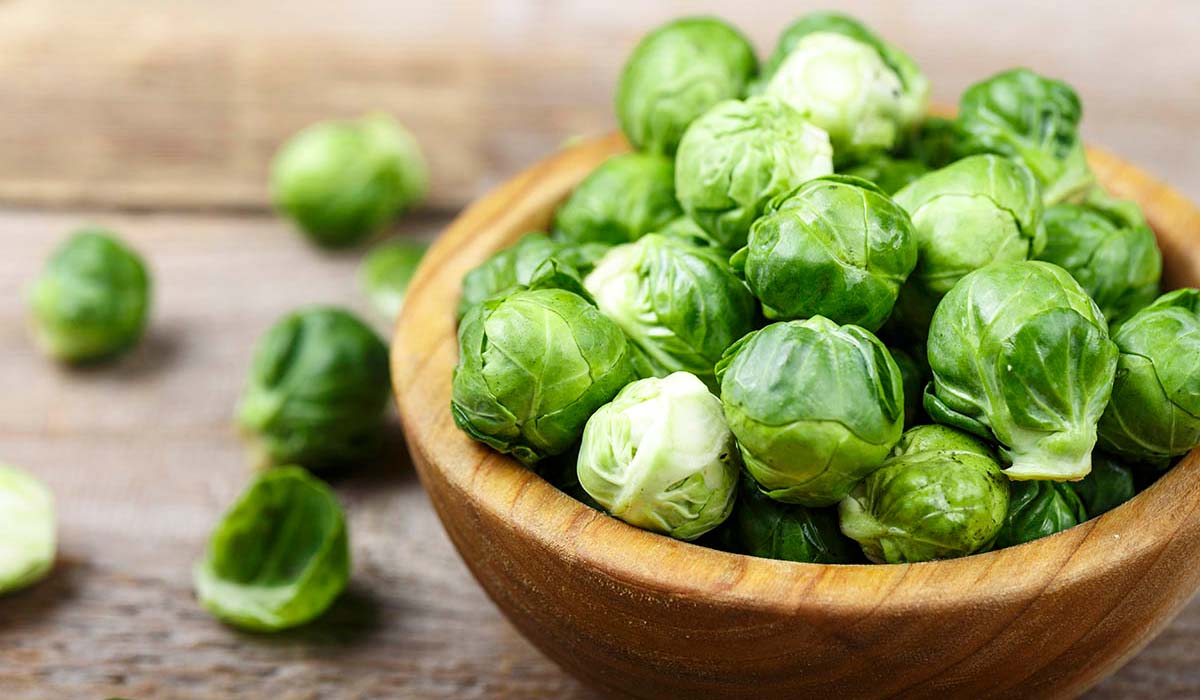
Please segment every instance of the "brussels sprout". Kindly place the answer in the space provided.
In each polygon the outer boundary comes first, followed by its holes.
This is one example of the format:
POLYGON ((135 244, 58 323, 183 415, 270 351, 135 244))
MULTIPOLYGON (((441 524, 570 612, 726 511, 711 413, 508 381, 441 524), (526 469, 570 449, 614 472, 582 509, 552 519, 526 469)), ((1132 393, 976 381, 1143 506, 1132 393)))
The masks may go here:
POLYGON ((1083 480, 1069 483, 1083 505, 1088 518, 1097 517, 1131 499, 1137 492, 1134 474, 1131 469, 1104 455, 1098 454, 1093 456, 1093 469, 1083 480))
POLYGON ((839 174, 812 180, 770 202, 766 214, 752 225, 746 246, 733 259, 734 267, 742 271, 752 292, 762 301, 764 314, 770 319, 796 319, 822 315, 840 324, 855 324, 874 331, 889 317, 901 286, 918 261, 916 241, 909 215, 880 190, 865 180, 839 174))
POLYGON ((271 464, 295 463, 313 469, 339 465, 361 459, 377 446, 390 393, 388 354, 386 345, 372 329, 347 311, 334 308, 314 307, 291 313, 273 325, 258 344, 238 411, 238 423, 254 440, 261 461, 271 464))
POLYGON ((682 240, 650 233, 637 242, 614 247, 585 280, 585 286, 595 299, 601 312, 616 322, 634 344, 633 364, 641 377, 662 377, 677 371, 691 372, 715 390, 714 367, 725 349, 754 328, 756 319, 755 300, 744 283, 735 276, 721 249, 697 246, 682 240))
POLYGON ((846 175, 861 178, 873 183, 886 194, 893 195, 901 189, 929 172, 930 167, 918 160, 898 158, 880 154, 862 162, 858 163, 841 171, 846 175))
POLYGON ((740 464, 733 438, 723 416, 721 403, 696 376, 678 371, 664 378, 648 378, 633 382, 621 390, 612 402, 600 407, 588 421, 584 431, 577 465, 579 484, 610 514, 632 525, 684 540, 694 540, 724 522, 734 507, 740 464))
POLYGON ((1118 350, 1109 338, 1106 323, 1095 304, 1067 272, 1050 263, 1027 261, 991 265, 966 276, 942 301, 934 315, 928 341, 928 357, 934 379, 925 396, 925 408, 934 419, 999 441, 1012 465, 1004 471, 1013 479, 1078 480, 1091 470, 1091 453, 1096 440, 1096 424, 1110 397, 1118 350))
POLYGON ((932 116, 927 118, 921 123, 900 151, 904 156, 923 164, 929 168, 936 169, 943 168, 961 157, 963 135, 955 120, 932 116))
POLYGON ((698 224, 688 216, 684 215, 667 224, 658 233, 663 236, 677 239, 697 245, 704 246, 721 247, 718 243, 698 224))
POLYGON ((757 60, 753 48, 737 30, 719 19, 704 17, 678 19, 658 28, 641 41, 625 65, 617 88, 616 111, 623 131, 633 145, 642 150, 673 155, 685 130, 690 123, 718 102, 742 97, 757 68, 757 60))
POLYGON ((620 328, 579 295, 560 289, 529 289, 481 302, 470 310, 459 326, 459 360, 453 374, 452 411, 456 425, 472 437, 531 466, 543 458, 566 452, 581 436, 587 421, 598 408, 612 399, 621 388, 635 378, 629 344, 620 328))
POLYGON ((832 173, 832 150, 826 133, 809 123, 796 111, 774 97, 761 96, 742 101, 721 102, 692 123, 684 135, 676 159, 675 190, 683 209, 718 243, 731 250, 743 247, 750 227, 771 199, 814 177, 832 173))
POLYGON ((928 425, 908 430, 884 465, 866 477, 838 506, 842 533, 859 542, 866 556, 875 563, 906 563, 958 557, 988 550, 1002 528, 1009 503, 1009 485, 989 449, 975 438, 946 426, 928 425))
POLYGON ((1185 454, 1200 443, 1200 299, 1200 289, 1180 289, 1164 295, 1116 328, 1113 339, 1121 352, 1111 399, 1100 421, 1100 444, 1107 451, 1137 462, 1164 463, 1173 457, 1185 454))
POLYGON ((3 534, 0 538, 0 595, 24 588, 45 578, 52 569, 56 554, 56 527, 53 497, 47 488, 32 475, 0 463, 0 521, 3 525, 3 534))
POLYGON ((1153 232, 1147 224, 1137 204, 1095 194, 1083 205, 1063 203, 1047 208, 1044 219, 1048 245, 1038 258, 1061 266, 1071 274, 1097 303, 1111 326, 1154 300, 1158 293, 1162 264, 1162 258, 1153 232))
POLYGON ((1070 528, 1086 520, 1087 516, 1082 503, 1070 484, 1060 482, 1040 481, 1017 481, 1011 483, 1008 512, 994 546, 1000 548, 1018 545, 1048 536, 1070 528))
POLYGON ((617 244, 632 241, 647 233, 657 231, 683 213, 675 196, 675 170, 671 160, 661 155, 640 153, 628 153, 611 157, 584 179, 555 213, 554 234, 558 241, 575 244, 594 243, 617 244))
POLYGON ((1015 161, 990 154, 966 158, 922 177, 899 191, 893 199, 911 215, 919 251, 917 266, 899 296, 896 312, 899 321, 916 337, 922 337, 938 301, 966 274, 991 263, 1024 260, 1042 252, 1046 236, 1039 225, 1042 209, 1037 183, 1029 171, 1015 161))
POLYGON ((117 240, 110 232, 99 229, 85 229, 75 234, 57 249, 30 290, 29 305, 38 345, 53 358, 68 362, 85 362, 112 356, 132 347, 142 337, 150 305, 150 279, 140 256, 117 240))
POLYGON ((375 247, 364 259, 360 269, 360 283, 377 312, 391 321, 397 318, 403 306, 408 286, 427 248, 427 244, 406 240, 395 240, 375 247))
POLYGON ((320 246, 339 247, 357 244, 383 228, 401 212, 423 199, 428 188, 428 171, 419 147, 411 135, 390 116, 375 114, 356 121, 332 121, 315 124, 296 134, 280 149, 272 164, 271 187, 276 207, 292 219, 302 232, 320 246))
POLYGON ((997 153, 1020 160, 1031 170, 1041 184, 1046 205, 1081 199, 1094 184, 1094 177, 1087 163, 1084 146, 1078 134, 1078 127, 1082 114, 1081 102, 1073 89, 1065 83, 1040 76, 1026 69, 1013 69, 995 75, 968 88, 960 99, 958 123, 964 135, 962 149, 969 153, 997 153))
POLYGON ((745 477, 742 481, 737 503, 730 521, 737 550, 753 556, 790 561, 829 564, 845 564, 856 563, 862 558, 856 544, 841 534, 836 511, 781 503, 762 493, 752 479, 745 477))
POLYGON ((281 467, 260 474, 225 515, 212 535, 205 556, 194 569, 194 584, 200 604, 223 623, 254 631, 277 631, 305 624, 322 614, 346 587, 350 573, 350 555, 346 525, 341 507, 331 489, 299 467, 281 467))
POLYGON ((920 424, 929 422, 923 408, 923 393, 931 375, 925 356, 924 347, 920 348, 920 352, 912 352, 889 345, 889 351, 901 373, 904 396, 905 429, 908 429, 920 424))
POLYGON ((494 254, 464 277, 462 295, 456 311, 460 319, 475 305, 487 299, 505 295, 516 290, 529 287, 537 280, 544 280, 552 268, 563 274, 572 275, 578 279, 577 285, 565 285, 569 291, 582 291, 581 268, 589 271, 611 246, 604 244, 567 245, 553 240, 543 233, 533 232, 525 235, 514 245, 494 254), (553 259, 556 263, 547 263, 553 259))
POLYGON ((781 501, 815 507, 833 505, 846 495, 855 483, 880 466, 903 432, 903 393, 901 372, 883 344, 869 332, 856 326, 840 326, 820 316, 803 321, 778 322, 744 337, 727 350, 716 368, 726 417, 740 447, 748 472, 769 496, 781 501))

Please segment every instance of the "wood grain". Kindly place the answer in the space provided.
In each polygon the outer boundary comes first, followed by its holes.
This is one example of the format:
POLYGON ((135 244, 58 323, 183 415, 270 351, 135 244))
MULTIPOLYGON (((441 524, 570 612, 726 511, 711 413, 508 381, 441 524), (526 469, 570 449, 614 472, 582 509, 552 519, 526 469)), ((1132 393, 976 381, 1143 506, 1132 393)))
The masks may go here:
MULTIPOLYGON (((451 370, 458 356, 453 309, 464 272, 529 230, 544 227, 557 203, 603 159, 628 147, 618 135, 571 148, 532 167, 465 211, 435 244, 413 282, 393 346, 393 373, 403 423, 417 470, 454 544, 480 583, 517 628, 547 655, 598 690, 643 698, 966 697, 1072 698, 1099 682, 1135 654, 1175 616, 1200 585, 1200 448, 1135 500, 1083 525, 1030 544, 951 561, 895 566, 826 566, 764 560, 706 549, 633 528, 574 501, 513 460, 472 441, 454 426, 448 409, 451 370)), ((1098 150, 1089 155, 1103 184, 1139 200, 1168 254, 1167 280, 1200 285, 1200 211, 1147 175, 1098 150)))

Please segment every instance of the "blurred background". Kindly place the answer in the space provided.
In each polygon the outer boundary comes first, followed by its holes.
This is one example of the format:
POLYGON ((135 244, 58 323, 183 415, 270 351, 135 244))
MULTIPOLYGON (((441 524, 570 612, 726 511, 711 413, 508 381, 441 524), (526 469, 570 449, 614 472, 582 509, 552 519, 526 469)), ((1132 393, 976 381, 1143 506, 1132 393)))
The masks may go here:
MULTIPOLYGON (((266 185, 269 159, 281 142, 309 122, 379 110, 393 113, 417 135, 434 171, 431 201, 397 225, 396 234, 431 239, 470 200, 576 137, 613 130, 612 94, 620 66, 642 33, 684 13, 717 13, 741 27, 765 55, 786 23, 808 10, 831 6, 852 13, 915 57, 932 82, 935 102, 953 105, 964 86, 1002 69, 1022 64, 1072 83, 1085 101, 1084 136, 1168 181, 1192 200, 1200 200, 1200 3, 1196 0, 989 0, 717 1, 459 0, 428 1, 310 0, 0 0, 0 389, 0 459, 26 468, 48 482, 59 502, 62 558, 50 580, 0 603, 0 697, 269 698, 284 700, 336 697, 595 699, 517 636, 481 592, 445 537, 408 463, 397 425, 381 463, 334 479, 349 516, 356 567, 350 592, 319 623, 271 639, 232 632, 212 621, 193 600, 189 573, 213 522, 246 482, 246 461, 230 421, 255 339, 280 315, 304 303, 337 303, 369 314, 354 277, 361 251, 329 255, 315 250, 270 212, 266 185), (22 293, 56 243, 84 221, 111 226, 146 256, 156 279, 155 309, 148 337, 133 354, 102 370, 68 371, 44 360, 27 334, 22 293)), ((1200 698, 1200 601, 1195 601, 1149 648, 1089 696, 1090 700, 1200 698)))

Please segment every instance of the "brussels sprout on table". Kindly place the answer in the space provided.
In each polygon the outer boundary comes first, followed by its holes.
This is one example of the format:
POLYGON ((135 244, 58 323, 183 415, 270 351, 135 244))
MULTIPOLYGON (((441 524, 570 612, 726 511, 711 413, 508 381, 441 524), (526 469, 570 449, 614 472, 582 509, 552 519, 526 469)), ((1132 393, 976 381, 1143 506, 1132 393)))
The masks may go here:
POLYGON ((397 318, 403 306, 408 286, 427 248, 425 243, 402 240, 395 240, 377 246, 363 260, 360 270, 360 283, 377 311, 391 322, 397 318))
POLYGON ((140 256, 121 242, 110 232, 100 229, 84 229, 71 237, 56 250, 31 288, 28 299, 32 323, 39 346, 49 355, 64 362, 79 363, 107 358, 132 348, 143 335, 150 306, 151 282, 144 263, 140 256))
POLYGON ((34 477, 15 468, 0 463, 0 595, 25 588, 45 578, 54 566, 57 538, 54 501, 50 491, 34 477))
POLYGON ((772 499, 821 508, 838 502, 861 479, 880 466, 901 435, 903 427, 903 393, 901 372, 882 343, 872 333, 855 326, 840 326, 821 316, 806 320, 775 323, 744 337, 727 350, 716 369, 726 416, 738 443, 748 472, 772 499))
POLYGON ((419 147, 413 137, 390 116, 375 114, 356 121, 332 121, 315 124, 296 134, 280 150, 272 163, 271 190, 276 207, 290 218, 309 239, 324 247, 342 247, 354 245, 380 231, 399 214, 424 198, 428 187, 428 171, 419 147))
POLYGON ((742 248, 751 225, 761 214, 770 200, 810 179, 833 172, 832 151, 827 134, 780 100, 765 95, 741 101, 733 100, 719 103, 695 121, 685 133, 676 158, 675 191, 685 212, 719 244, 731 250, 742 248))
POLYGON ((635 148, 673 156, 688 124, 722 100, 742 98, 757 69, 757 58, 748 41, 735 29, 717 18, 694 17, 676 20, 662 26, 644 37, 626 63, 617 86, 616 109, 621 128, 635 148))
POLYGON ((1001 530, 1009 504, 1009 485, 991 451, 979 440, 944 425, 919 426, 906 432, 889 459, 880 468, 864 478, 838 506, 842 533, 859 542, 868 559, 877 563, 918 562, 959 557, 988 550, 1001 530))
POLYGON ((840 171, 845 175, 861 178, 874 184, 887 195, 892 195, 929 172, 931 167, 917 160, 893 157, 888 155, 878 154, 865 161, 857 163, 840 171))
POLYGON ((765 316, 770 319, 793 319, 824 316, 839 324, 855 324, 874 331, 889 317, 899 290, 917 262, 917 245, 911 222, 905 211, 868 181, 842 175, 833 175, 811 180, 772 201, 764 214, 750 229, 747 246, 734 256, 733 263, 744 275, 748 286, 762 303, 765 316))
POLYGON ((1172 458, 1186 453, 1200 444, 1200 289, 1180 289, 1164 295, 1117 327, 1112 338, 1121 352, 1111 397, 1099 425, 1100 444, 1106 451, 1136 462, 1164 465, 1172 458))
POLYGON ((736 495, 740 464, 734 440, 723 415, 720 400, 713 396, 700 380, 684 371, 661 378, 648 378, 632 382, 592 415, 584 431, 577 466, 580 485, 610 514, 634 526, 690 541, 717 527, 730 515, 736 495))
POLYGON ((1107 326, 1094 302, 1065 270, 1049 263, 1027 261, 990 265, 963 278, 942 301, 934 315, 928 340, 928 358, 934 379, 926 393, 925 408, 934 419, 1001 442, 1004 455, 1012 464, 1004 472, 1014 479, 1079 480, 1091 470, 1091 453, 1096 441, 1096 424, 1109 399, 1117 362, 1117 348, 1109 338, 1107 326))
POLYGON ((1048 205, 1066 201, 1079 201, 1094 185, 1094 177, 1087 162, 1084 146, 1077 130, 1083 111, 1078 96, 1067 83, 1041 76, 1027 69, 1020 68, 1001 72, 968 88, 959 100, 958 125, 963 135, 961 147, 965 153, 995 153, 1011 157, 1025 164, 1040 181, 1044 202, 1048 205))
POLYGON ((1131 499, 1137 492, 1135 477, 1132 469, 1103 454, 1095 454, 1093 458, 1093 469, 1083 480, 1069 483, 1083 504, 1086 513, 1089 518, 1097 517, 1131 499))
POLYGON ((585 299, 569 291, 553 288, 524 290, 482 302, 471 309, 459 326, 459 359, 452 380, 452 414, 457 425, 470 436, 503 453, 509 453, 528 465, 569 450, 581 436, 588 418, 635 377, 629 343, 619 327, 585 299))
POLYGON ((289 314, 271 327, 258 344, 238 411, 238 423, 253 438, 260 460, 268 464, 298 464, 313 469, 344 465, 367 456, 379 443, 384 414, 391 395, 387 346, 370 327, 348 312, 337 308, 314 307, 289 314))
POLYGON ((645 153, 626 153, 609 158, 580 183, 555 214, 553 227, 555 240, 578 245, 588 243, 619 244, 633 241, 644 235, 658 230, 683 214, 675 193, 675 167, 671 159, 661 155, 645 153))
POLYGON ((1058 204, 1047 208, 1043 219, 1048 243, 1038 259, 1056 264, 1067 270, 1097 303, 1109 324, 1114 325, 1154 300, 1158 293, 1163 260, 1154 235, 1135 202, 1112 199, 1101 193, 1094 192, 1084 204, 1058 204))
POLYGON ((194 586, 201 605, 222 622, 246 630, 269 632, 303 625, 321 615, 343 591, 350 577, 350 554, 345 517, 334 493, 325 484, 298 467, 281 467, 260 474, 222 519, 212 535, 203 559, 194 569, 194 586))
POLYGON ((1009 506, 1004 523, 994 545, 997 549, 1021 544, 1045 537, 1070 528, 1088 519, 1084 506, 1073 488, 1074 484, 1046 481, 1015 481, 1010 484, 1009 506))
POLYGON ((631 358, 641 377, 660 377, 679 371, 691 372, 715 390, 714 367, 725 349, 754 328, 757 317, 755 300, 743 282, 735 276, 722 249, 698 246, 680 239, 650 234, 633 243, 613 247, 585 280, 585 285, 603 314, 615 321, 638 349, 631 358))
POLYGON ((728 525, 731 537, 739 552, 759 557, 790 561, 826 564, 846 564, 859 562, 862 556, 855 543, 840 532, 837 511, 831 508, 812 508, 779 502, 762 493, 752 479, 745 477, 741 479, 738 499, 728 525))

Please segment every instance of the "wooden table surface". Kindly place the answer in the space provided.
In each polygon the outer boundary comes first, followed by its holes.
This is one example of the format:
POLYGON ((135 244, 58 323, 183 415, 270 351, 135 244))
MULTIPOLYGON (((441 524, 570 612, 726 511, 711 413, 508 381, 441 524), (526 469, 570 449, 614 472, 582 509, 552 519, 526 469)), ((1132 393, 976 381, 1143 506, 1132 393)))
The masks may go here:
MULTIPOLYGON (((307 246, 265 207, 265 163, 287 133, 317 118, 381 109, 394 112, 420 135, 433 165, 435 191, 428 208, 398 225, 397 235, 432 237, 464 203, 571 137, 611 129, 610 94, 620 62, 640 32, 671 15, 720 10, 728 3, 647 0, 619 8, 586 0, 406 3, 332 3, 108 0, 104 3, 7 1, 0 9, 0 387, 0 459, 29 469, 54 489, 60 509, 61 561, 50 580, 0 602, 0 698, 455 698, 594 698, 521 639, 484 596, 450 546, 412 472, 396 425, 379 462, 331 479, 348 508, 355 561, 352 588, 326 617, 305 629, 271 637, 236 633, 212 621, 192 600, 190 570, 214 521, 245 484, 248 468, 230 420, 255 338, 278 316, 305 303, 342 303, 369 315, 355 282, 358 253, 326 255, 307 246), (56 367, 34 351, 26 331, 22 292, 54 244, 84 221, 112 226, 147 256, 155 277, 155 308, 150 334, 135 353, 109 366, 78 371, 56 367)), ((938 100, 952 103, 961 87, 993 70, 1023 63, 1069 79, 1085 98, 1087 137, 1169 180, 1192 199, 1200 199, 1200 48, 1200 2, 1089 2, 1087 11, 1028 0, 860 2, 843 3, 913 53, 931 75, 938 100)), ((1200 604, 1198 600, 1134 661, 1088 696, 1097 699, 1200 698, 1200 604)), ((762 46, 806 3, 774 0, 729 13, 762 46)))

